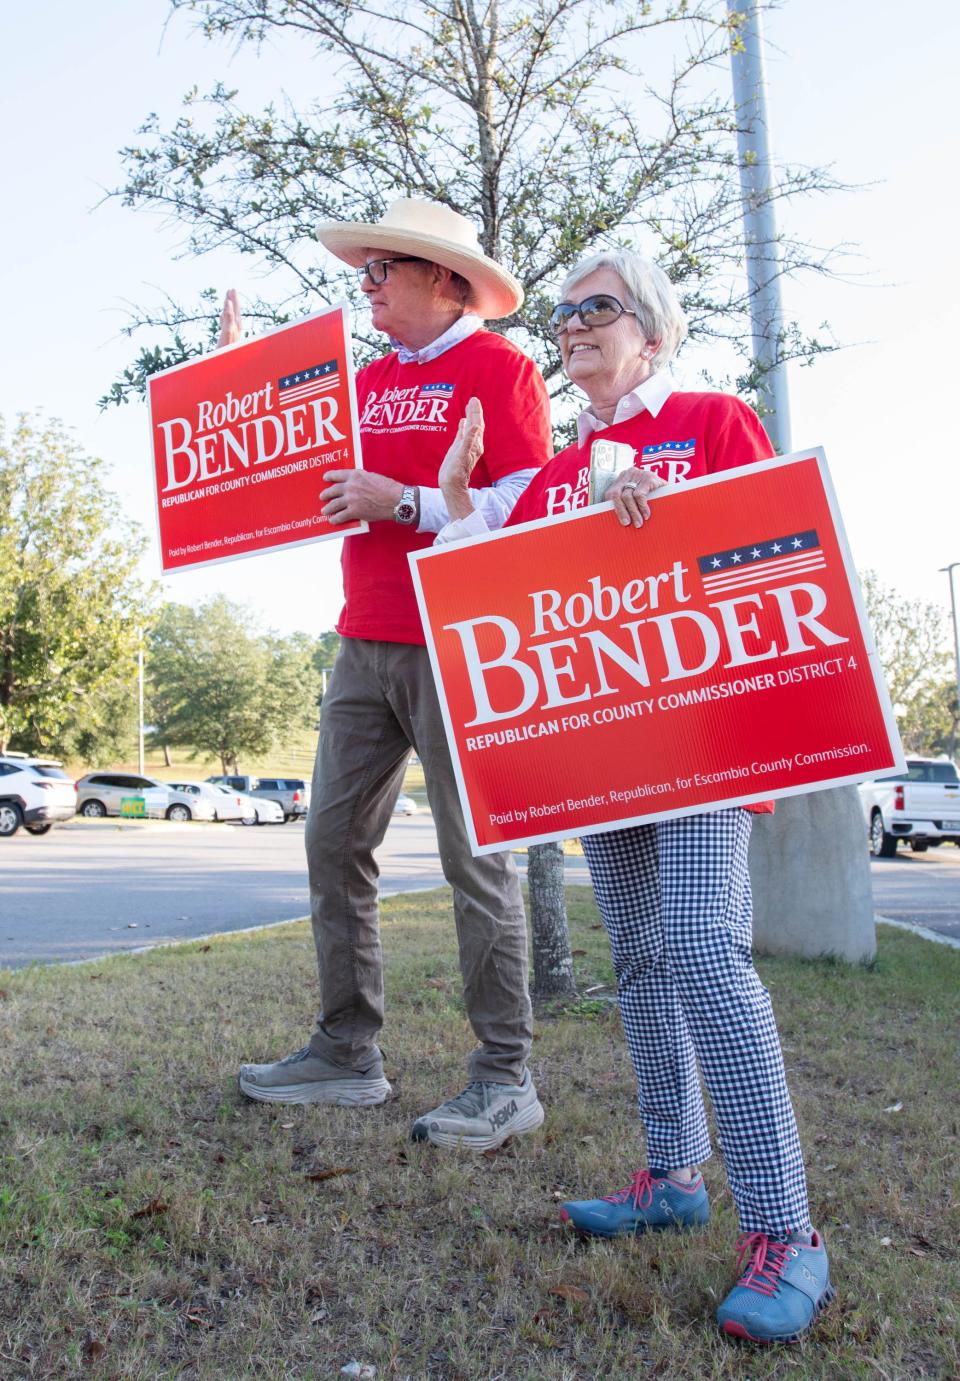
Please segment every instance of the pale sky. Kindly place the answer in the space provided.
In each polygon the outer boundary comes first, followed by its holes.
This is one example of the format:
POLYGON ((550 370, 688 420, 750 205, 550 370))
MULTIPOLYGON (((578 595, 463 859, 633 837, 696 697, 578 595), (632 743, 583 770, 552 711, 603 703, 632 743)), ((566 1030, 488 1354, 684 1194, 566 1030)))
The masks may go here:
MULTIPOLYGON (((793 447, 825 446, 855 560, 901 592, 947 605, 947 582, 937 569, 960 558, 960 485, 950 412, 956 393, 958 290, 953 254, 960 214, 956 170, 960 161, 955 68, 960 45, 958 7, 949 0, 928 0, 914 25, 892 0, 789 0, 766 21, 769 110, 775 158, 834 167, 838 177, 860 188, 791 210, 788 227, 822 245, 851 241, 859 250, 856 281, 810 279, 787 288, 787 307, 813 333, 825 320, 848 349, 790 374, 793 447)), ((224 77, 252 110, 287 91, 309 92, 316 66, 246 51, 238 58, 198 37, 182 15, 166 25, 166 0, 91 0, 85 5, 49 0, 36 6, 5 7, 0 23, 0 114, 4 136, 5 213, 0 220, 0 290, 7 347, 0 377, 0 411, 10 420, 18 411, 39 409, 63 419, 89 453, 104 457, 126 513, 152 536, 143 573, 159 578, 145 405, 99 413, 95 403, 136 350, 119 332, 126 302, 158 302, 162 290, 185 302, 209 283, 254 292, 251 261, 233 254, 178 260, 176 229, 112 202, 97 208, 103 189, 122 181, 119 150, 151 110, 172 121, 184 90, 224 77)), ((172 576, 163 582, 164 596, 189 603, 217 592, 248 604, 265 628, 318 633, 333 626, 341 603, 337 541, 172 576)))

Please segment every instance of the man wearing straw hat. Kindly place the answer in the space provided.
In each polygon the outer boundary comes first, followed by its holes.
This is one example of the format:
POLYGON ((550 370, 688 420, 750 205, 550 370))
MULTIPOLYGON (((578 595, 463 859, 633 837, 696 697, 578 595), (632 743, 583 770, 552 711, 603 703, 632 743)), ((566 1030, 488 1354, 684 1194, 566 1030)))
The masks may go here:
MULTIPOLYGON (((483 329, 483 320, 508 317, 522 304, 522 288, 510 274, 482 252, 473 225, 444 206, 406 199, 393 202, 379 223, 325 223, 317 229, 322 245, 358 271, 375 328, 387 334, 393 350, 358 373, 357 391, 364 470, 327 473, 322 509, 333 523, 364 519, 370 530, 343 542, 345 605, 337 626, 342 645, 324 701, 306 840, 323 1009, 308 1046, 275 1064, 242 1066, 239 1087, 251 1098, 267 1101, 365 1106, 382 1103, 390 1092, 377 1039, 385 1014, 374 851, 384 838, 412 747, 421 758, 445 876, 453 892, 466 1010, 479 1044, 470 1055, 468 1087, 413 1123, 413 1139, 483 1151, 540 1125, 544 1115, 526 1065, 532 1034, 525 917, 515 867, 508 854, 471 857, 406 555, 431 543, 448 518, 436 477, 471 397, 480 398, 487 419, 484 455, 472 478, 474 500, 492 528, 501 524, 533 474, 552 453, 547 393, 537 367, 509 340, 483 329)), ((235 293, 225 304, 221 344, 240 336, 235 293)))

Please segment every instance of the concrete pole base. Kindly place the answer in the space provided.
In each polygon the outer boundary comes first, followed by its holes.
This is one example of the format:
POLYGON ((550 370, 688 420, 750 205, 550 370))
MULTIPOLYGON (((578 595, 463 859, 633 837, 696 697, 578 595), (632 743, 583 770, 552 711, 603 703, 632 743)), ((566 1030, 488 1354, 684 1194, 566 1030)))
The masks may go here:
POLYGON ((871 961, 876 951, 874 911, 865 824, 856 787, 848 786, 777 800, 775 815, 755 817, 749 859, 754 901, 754 941, 757 951, 811 958, 830 955, 854 964, 871 961))

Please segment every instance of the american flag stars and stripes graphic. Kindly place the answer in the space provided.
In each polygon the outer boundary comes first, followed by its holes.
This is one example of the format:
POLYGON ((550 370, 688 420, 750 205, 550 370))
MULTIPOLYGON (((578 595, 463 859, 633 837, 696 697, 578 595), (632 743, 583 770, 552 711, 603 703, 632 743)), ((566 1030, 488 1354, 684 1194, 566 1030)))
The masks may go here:
POLYGON ((452 395, 454 391, 454 384, 450 383, 427 383, 420 388, 420 397, 448 397, 452 395))
POLYGON ((279 379, 278 384, 279 401, 283 404, 297 403, 319 394, 336 388, 340 382, 340 375, 337 360, 333 359, 320 364, 302 369, 279 379))
POLYGON ((691 459, 695 453, 695 437, 685 441, 670 441, 642 447, 642 462, 664 458, 671 459, 691 459))
POLYGON ((808 530, 761 541, 747 543, 737 548, 698 557, 698 566, 706 593, 720 593, 791 577, 827 567, 815 530, 808 530))

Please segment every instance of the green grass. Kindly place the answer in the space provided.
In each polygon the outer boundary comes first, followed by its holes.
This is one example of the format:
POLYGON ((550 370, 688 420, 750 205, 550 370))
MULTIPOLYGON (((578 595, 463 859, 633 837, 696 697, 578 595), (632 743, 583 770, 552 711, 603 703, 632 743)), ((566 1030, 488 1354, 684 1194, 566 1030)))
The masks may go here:
MULTIPOLYGON (((316 967, 305 924, 72 968, 37 968, 0 976, 0 1051, 5 1093, 0 1114, 0 1377, 24 1377, 335 1379, 350 1359, 371 1362, 380 1378, 540 1381, 604 1378, 884 1378, 957 1377, 957 1049, 960 954, 884 927, 872 968, 772 959, 758 965, 775 1001, 807 1157, 815 1221, 826 1234, 839 1296, 807 1342, 766 1353, 728 1344, 711 1328, 710 1313, 730 1282, 736 1224, 718 1159, 706 1166, 715 1215, 704 1235, 590 1244, 568 1236, 556 1221, 558 1200, 618 1186, 641 1159, 631 1076, 616 1012, 602 1001, 561 1003, 538 1015, 532 1066, 548 1115, 543 1131, 476 1160, 408 1142, 411 1119, 462 1083, 463 1057, 472 1042, 460 999, 449 896, 441 892, 395 898, 383 908, 389 1013, 382 1043, 396 1098, 377 1110, 277 1108, 245 1102, 235 1090, 239 1061, 283 1055, 302 1042, 313 1021, 316 967)), ((610 980, 606 943, 587 889, 570 889, 571 919, 581 989, 610 980)))

